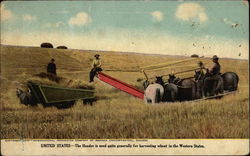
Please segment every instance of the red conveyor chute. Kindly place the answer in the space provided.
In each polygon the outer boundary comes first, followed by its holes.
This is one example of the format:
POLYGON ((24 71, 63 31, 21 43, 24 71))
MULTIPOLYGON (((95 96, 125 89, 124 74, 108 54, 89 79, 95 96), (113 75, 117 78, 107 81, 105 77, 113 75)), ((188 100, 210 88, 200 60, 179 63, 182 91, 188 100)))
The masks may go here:
POLYGON ((139 98, 142 99, 144 98, 144 92, 136 88, 135 87, 123 82, 116 79, 112 77, 101 72, 99 72, 98 75, 99 80, 100 80, 113 86, 116 88, 117 88, 129 94, 139 98))

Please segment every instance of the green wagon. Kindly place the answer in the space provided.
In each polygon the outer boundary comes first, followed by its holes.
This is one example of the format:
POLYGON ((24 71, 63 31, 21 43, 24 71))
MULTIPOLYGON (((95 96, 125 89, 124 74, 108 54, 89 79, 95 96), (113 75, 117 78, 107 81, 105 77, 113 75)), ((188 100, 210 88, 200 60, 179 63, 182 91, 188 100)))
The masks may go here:
POLYGON ((67 108, 72 106, 73 104, 74 106, 75 101, 81 99, 86 105, 86 103, 90 103, 92 106, 92 102, 95 100, 94 93, 95 93, 94 89, 79 89, 64 87, 56 86, 52 86, 40 84, 33 83, 29 82, 27 85, 31 91, 31 93, 35 100, 39 103, 40 103, 44 106, 55 106, 59 108, 67 108))

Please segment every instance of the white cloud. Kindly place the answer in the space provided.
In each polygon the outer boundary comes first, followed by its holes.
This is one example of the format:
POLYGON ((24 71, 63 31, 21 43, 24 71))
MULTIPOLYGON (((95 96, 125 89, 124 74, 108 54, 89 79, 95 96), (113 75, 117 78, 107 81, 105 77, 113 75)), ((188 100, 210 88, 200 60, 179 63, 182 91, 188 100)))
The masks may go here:
POLYGON ((222 21, 223 22, 226 24, 230 25, 231 27, 235 27, 239 25, 239 24, 230 20, 226 18, 223 18, 222 21))
POLYGON ((207 17, 206 13, 202 12, 203 13, 199 13, 198 17, 201 22, 203 22, 207 21, 207 17))
POLYGON ((4 4, 2 4, 1 7, 1 20, 4 21, 9 20, 13 18, 13 15, 11 11, 7 9, 6 9, 4 4))
POLYGON ((222 21, 226 24, 232 24, 232 22, 226 18, 223 18, 222 21))
POLYGON ((87 13, 83 12, 79 12, 76 16, 70 18, 69 22, 68 20, 69 25, 76 26, 83 26, 91 22, 91 18, 87 13))
POLYGON ((53 23, 48 23, 44 25, 45 27, 50 28, 58 28, 65 25, 66 24, 60 21, 59 22, 53 23))
POLYGON ((55 27, 59 27, 64 25, 64 23, 60 21, 56 23, 55 22, 55 27))
POLYGON ((26 14, 22 16, 23 21, 32 21, 36 20, 36 17, 28 14, 26 14))
POLYGON ((202 6, 197 3, 189 2, 191 3, 184 3, 179 5, 177 9, 176 14, 175 14, 177 18, 182 20, 184 21, 188 21, 192 19, 198 19, 202 24, 202 22, 206 22, 208 19, 207 15, 204 8, 202 6))
POLYGON ((153 11, 155 12, 151 12, 151 14, 154 20, 155 20, 159 22, 163 20, 164 16, 162 12, 160 11, 153 11))

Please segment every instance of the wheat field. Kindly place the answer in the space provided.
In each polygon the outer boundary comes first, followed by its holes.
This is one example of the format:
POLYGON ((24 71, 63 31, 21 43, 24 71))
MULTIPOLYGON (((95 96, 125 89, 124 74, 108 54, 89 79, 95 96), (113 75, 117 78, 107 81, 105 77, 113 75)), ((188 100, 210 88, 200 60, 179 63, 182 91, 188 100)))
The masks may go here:
MULTIPOLYGON (((58 75, 72 79, 77 79, 88 81, 88 74, 95 51, 68 50, 58 49, 47 49, 35 47, 25 47, 5 46, 1 45, 1 139, 18 139, 22 138, 29 139, 94 139, 103 138, 107 139, 130 138, 166 139, 189 138, 249 138, 249 91, 248 60, 221 59, 222 72, 231 71, 238 73, 240 79, 238 92, 228 95, 220 99, 214 99, 195 102, 181 102, 153 104, 146 104, 141 100, 120 91, 96 79, 94 83, 98 100, 91 105, 83 105, 81 101, 77 101, 73 107, 66 109, 58 109, 54 107, 48 107, 44 108, 40 105, 34 107, 22 105, 16 95, 16 88, 21 88, 25 87, 25 81, 33 75, 41 72, 45 72, 47 64, 52 57, 56 60, 58 71, 58 75)), ((151 55, 131 53, 111 52, 98 52, 101 56, 104 73, 135 86, 141 89, 141 82, 136 81, 143 78, 142 73, 134 72, 104 71, 109 70, 127 69, 129 70, 148 65, 186 59, 186 57, 179 57, 160 55, 151 55)), ((152 72, 148 74, 152 76, 184 69, 177 69, 173 68, 166 70, 152 72)), ((210 59, 202 59, 208 67, 211 63, 210 59)))

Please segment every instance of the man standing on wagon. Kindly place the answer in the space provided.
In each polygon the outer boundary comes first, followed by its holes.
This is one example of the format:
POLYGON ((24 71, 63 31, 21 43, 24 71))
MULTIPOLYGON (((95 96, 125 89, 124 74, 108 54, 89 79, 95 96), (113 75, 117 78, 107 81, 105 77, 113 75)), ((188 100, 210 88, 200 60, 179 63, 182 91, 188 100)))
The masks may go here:
POLYGON ((55 59, 52 58, 50 63, 48 63, 47 68, 47 73, 50 73, 56 75, 56 68, 55 59))
POLYGON ((101 55, 98 54, 94 55, 95 59, 94 59, 92 64, 92 68, 89 74, 89 78, 90 78, 89 82, 93 82, 94 80, 94 76, 95 78, 96 73, 102 71, 101 64, 100 56, 101 55))

